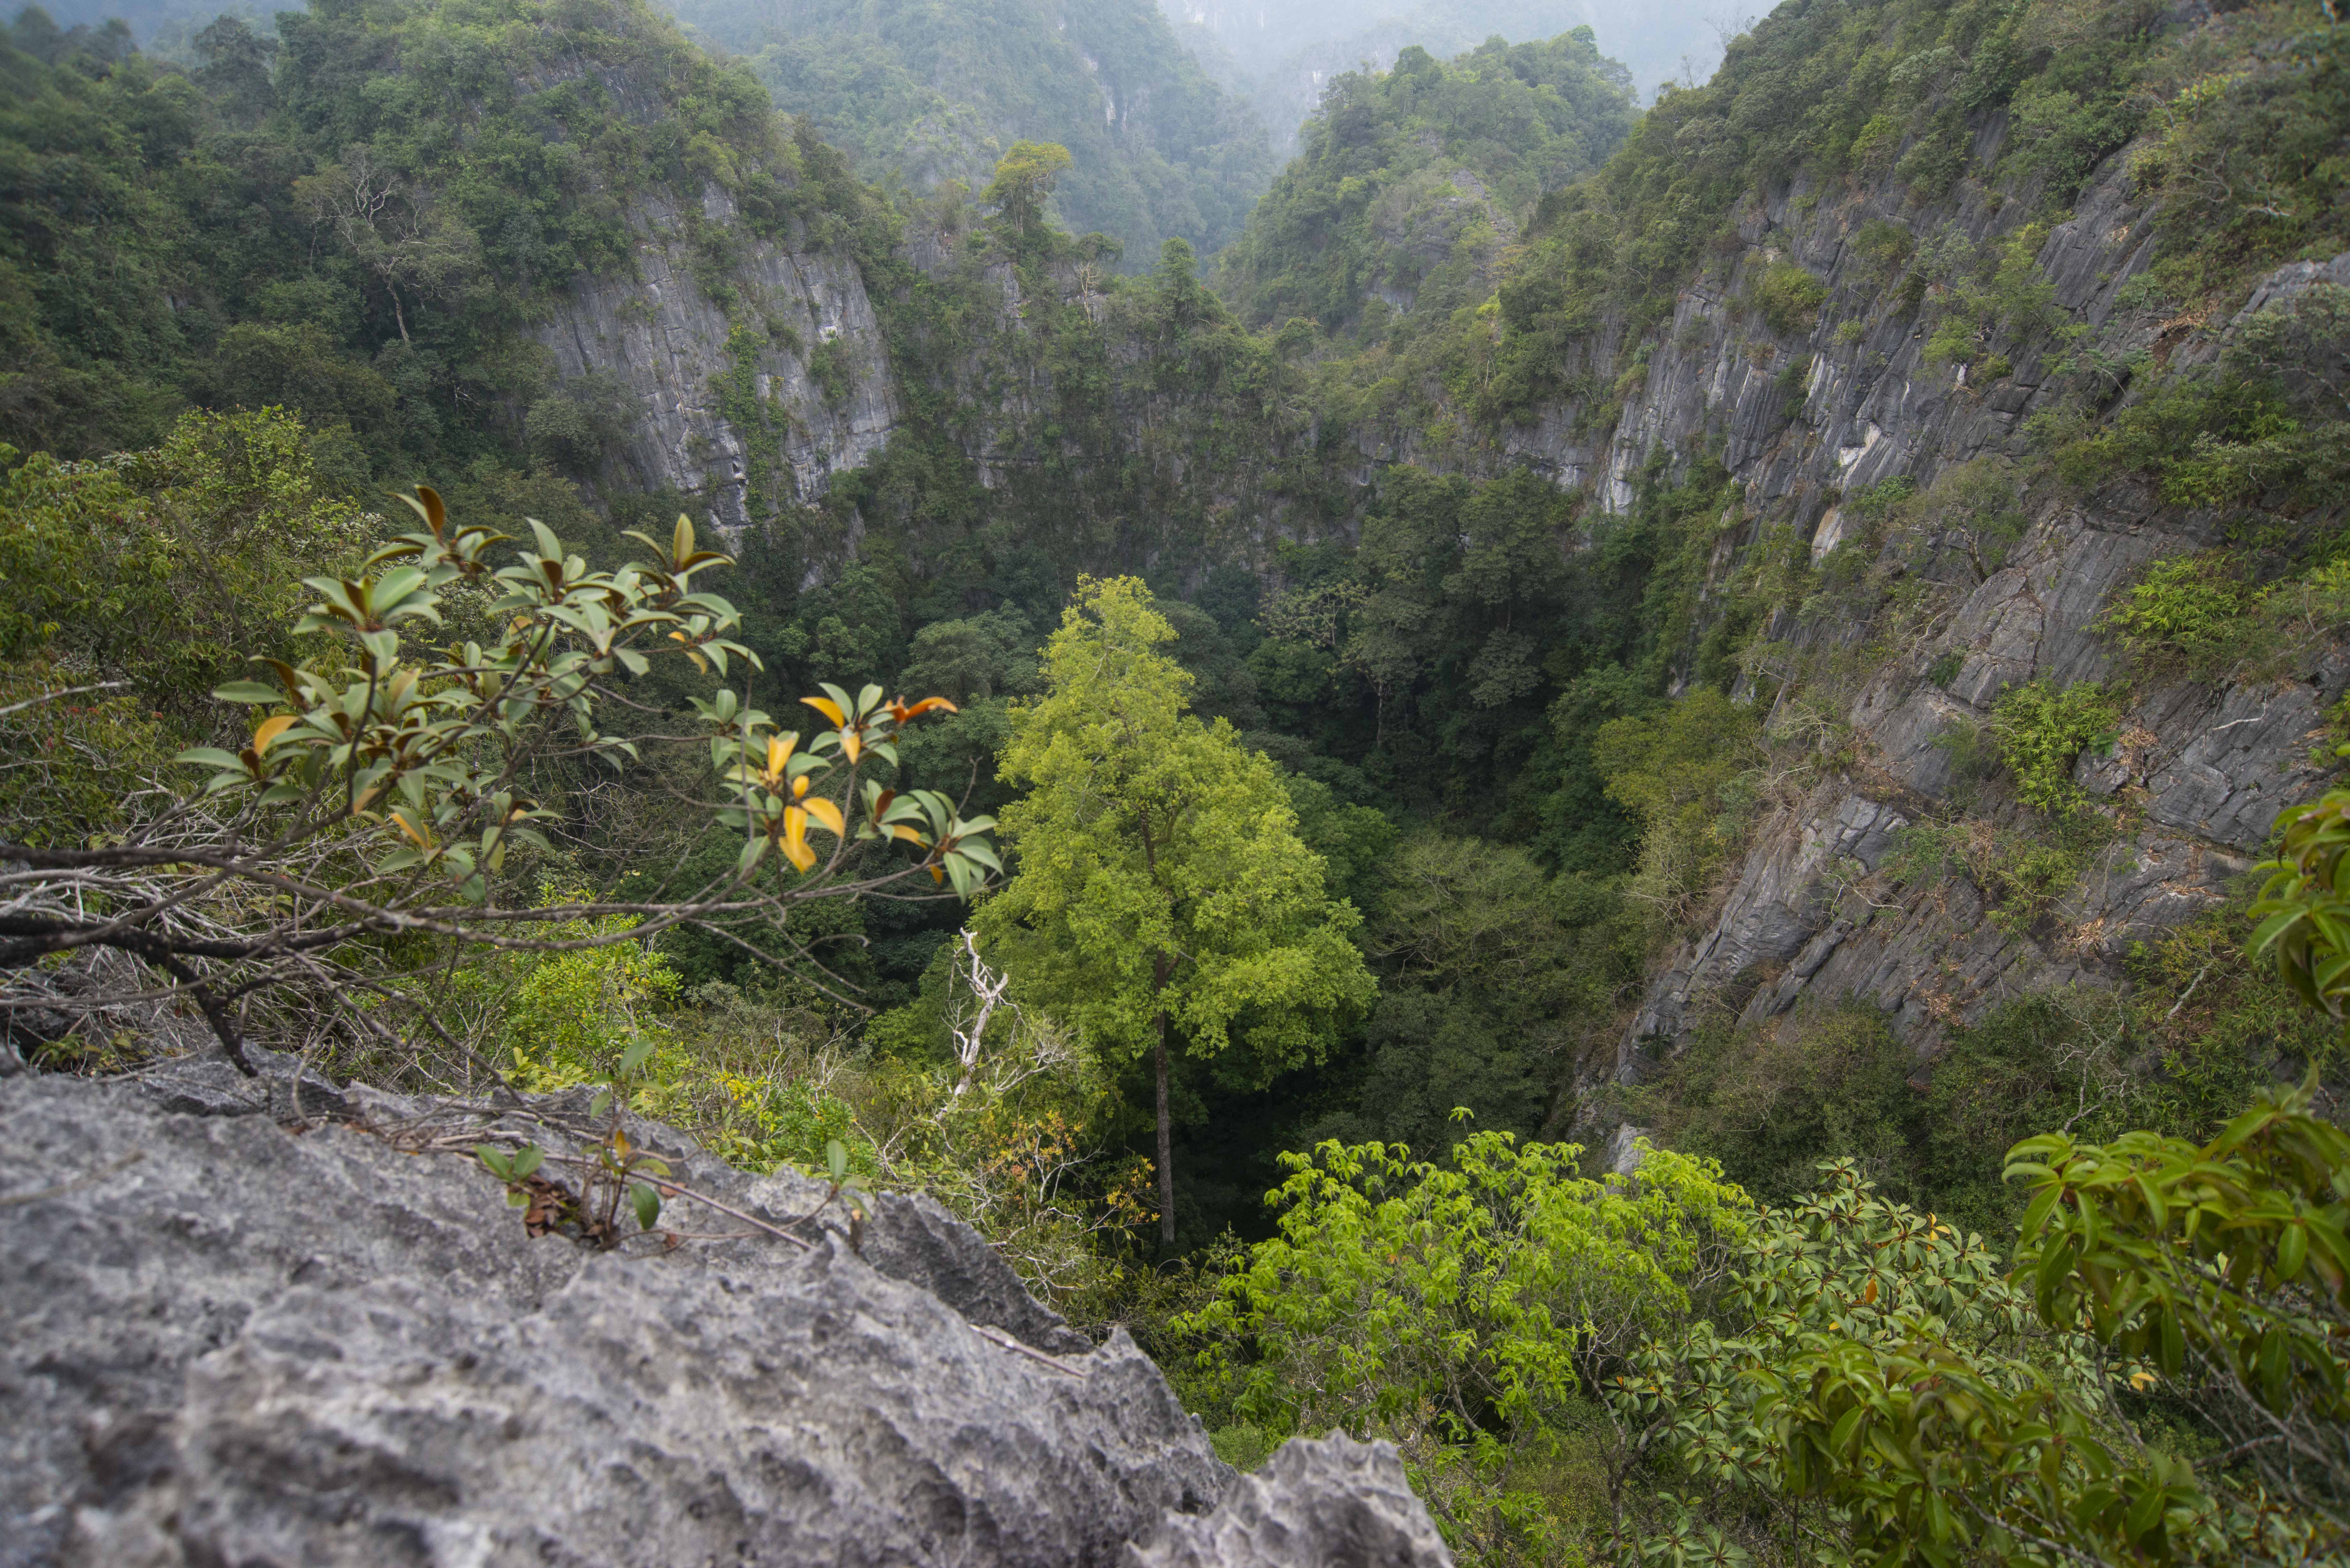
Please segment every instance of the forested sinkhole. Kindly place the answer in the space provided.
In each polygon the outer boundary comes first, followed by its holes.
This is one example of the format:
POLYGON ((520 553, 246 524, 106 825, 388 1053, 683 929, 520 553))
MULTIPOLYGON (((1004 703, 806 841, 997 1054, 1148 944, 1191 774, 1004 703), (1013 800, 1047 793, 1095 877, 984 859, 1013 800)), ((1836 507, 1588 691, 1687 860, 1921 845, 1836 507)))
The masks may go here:
MULTIPOLYGON (((2318 5, 2243 5, 2207 18, 2085 4, 1789 4, 1739 36, 1716 78, 1639 109, 1587 30, 1339 77, 1246 221, 1039 139, 919 187, 858 178, 937 106, 857 92, 850 52, 725 59, 633 4, 315 5, 264 31, 225 17, 157 52, 26 11, 8 32, 0 239, 5 694, 9 840, 41 848, 138 837, 183 747, 244 748, 245 716, 210 697, 257 655, 348 672, 358 647, 305 608, 413 520, 383 493, 430 483, 455 521, 530 539, 537 518, 592 572, 638 558, 685 513, 729 559, 693 580, 739 618, 670 660, 598 670, 598 759, 546 753, 506 780, 537 826, 463 867, 491 908, 559 910, 553 952, 371 929, 333 951, 364 1008, 255 990, 244 1027, 411 1088, 493 1067, 529 1088, 604 1078, 744 1165, 817 1161, 837 1139, 870 1178, 932 1188, 983 1225, 1075 1319, 1142 1326, 1170 1367, 1193 1353, 1220 1269, 1276 1232, 1284 1154, 1400 1143, 1433 1160, 1471 1133, 1586 1146, 1588 1176, 1646 1136, 1770 1205, 1802 1200, 1826 1158, 2006 1255, 2028 1189, 2001 1181, 2003 1156, 2029 1135, 2214 1137, 2266 1085, 2335 1079, 2337 1029, 2244 950, 2277 813, 2326 789, 2342 726, 2344 389, 2350 349, 2339 24, 2318 5), (1007 903, 972 965, 965 900, 803 899, 782 804, 751 907, 666 925, 641 913, 732 876, 758 814, 713 819, 706 738, 676 718, 720 687, 805 732, 799 693, 867 685, 956 705, 903 723, 895 783, 999 821, 1007 903), (1098 637, 1169 711, 1105 740, 1066 683, 1098 637), (868 108, 852 148, 788 113, 795 92, 868 108), (1165 875, 1118 813, 1204 836, 1165 875), (1119 751, 1192 756, 1143 804, 1119 751), (1061 867, 1058 902, 1013 897, 1030 858, 1061 867), (1157 1234, 1163 1100, 1176 1240, 1157 1234), (1131 604, 1127 643, 1084 604, 1131 604), (1140 245, 1061 222, 1097 210, 1140 245)), ((1223 1363, 1201 1374, 1228 1430, 1277 1436, 1299 1420, 1419 1420, 1466 1549, 1538 1554, 1586 1527, 1611 1459, 1531 1457, 1630 1365, 1615 1341, 1536 1396, 1497 1386, 1446 1415, 1378 1404, 1301 1413, 1223 1363)), ((17 1052, 54 1070, 109 1071, 175 1041, 73 976, 9 1014, 17 1052)), ((461 572, 398 635, 496 641, 499 588, 461 572)), ((1176 180, 1254 179, 1202 108, 1176 180)), ((1777 1517, 1731 1487, 1703 1517, 1763 1552, 1777 1517)), ((435 866, 452 841, 384 800, 369 821, 435 866)), ((869 845, 806 876, 870 876, 869 845)), ((2170 1453, 2204 1440, 2175 1403, 2170 1453)))

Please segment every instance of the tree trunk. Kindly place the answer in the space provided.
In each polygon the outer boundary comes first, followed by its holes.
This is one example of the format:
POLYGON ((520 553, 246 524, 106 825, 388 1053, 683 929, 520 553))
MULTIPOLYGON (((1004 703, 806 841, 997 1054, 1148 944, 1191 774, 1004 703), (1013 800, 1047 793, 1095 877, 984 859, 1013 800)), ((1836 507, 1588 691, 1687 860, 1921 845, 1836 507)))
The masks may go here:
POLYGON ((1158 1039, 1156 1052, 1156 1103, 1158 1179, 1160 1211, 1160 1238, 1163 1248, 1171 1251, 1175 1241, 1174 1193, 1171 1159, 1171 1127, 1167 1015, 1163 1008, 1158 1014, 1158 1039))

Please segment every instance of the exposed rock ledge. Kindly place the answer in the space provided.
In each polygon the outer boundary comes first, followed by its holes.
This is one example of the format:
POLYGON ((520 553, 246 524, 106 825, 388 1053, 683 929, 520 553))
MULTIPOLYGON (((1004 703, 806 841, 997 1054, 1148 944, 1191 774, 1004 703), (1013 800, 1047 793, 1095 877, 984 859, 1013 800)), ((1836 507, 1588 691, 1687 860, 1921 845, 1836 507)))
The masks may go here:
MULTIPOLYGON (((808 1250, 767 1236, 598 1253, 556 1236, 531 1241, 495 1182, 463 1150, 492 1124, 414 1101, 320 1085, 305 1107, 339 1119, 290 1131, 285 1077, 252 1087, 206 1064, 140 1083, 96 1084, 22 1074, 0 1083, 9 1263, 0 1273, 0 1566, 632 1564, 1449 1564, 1390 1449, 1336 1439, 1288 1445, 1262 1476, 1240 1478, 1221 1462, 1150 1361, 1120 1332, 1097 1348, 1032 1299, 979 1237, 923 1199, 884 1198, 857 1251, 829 1217, 795 1225, 808 1250)), ((775 1223, 808 1213, 825 1189, 800 1177, 754 1179, 726 1169, 657 1124, 631 1124, 695 1188, 775 1223)), ((556 1148, 580 1102, 535 1100, 533 1136, 556 1148)), ((673 1204, 669 1219, 701 1232, 746 1231, 723 1216, 673 1204)))

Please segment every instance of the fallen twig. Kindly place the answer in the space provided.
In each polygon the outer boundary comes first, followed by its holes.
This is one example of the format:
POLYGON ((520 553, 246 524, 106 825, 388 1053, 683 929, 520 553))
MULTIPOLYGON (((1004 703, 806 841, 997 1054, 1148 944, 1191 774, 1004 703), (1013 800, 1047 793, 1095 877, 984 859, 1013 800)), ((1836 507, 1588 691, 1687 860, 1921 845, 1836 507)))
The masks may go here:
POLYGON ((1087 1372, 1069 1366, 1056 1357, 1036 1350, 1014 1337, 988 1325, 969 1324, 973 1332, 992 1343, 1037 1362, 1066 1376, 1080 1378, 1089 1376, 1087 1372))

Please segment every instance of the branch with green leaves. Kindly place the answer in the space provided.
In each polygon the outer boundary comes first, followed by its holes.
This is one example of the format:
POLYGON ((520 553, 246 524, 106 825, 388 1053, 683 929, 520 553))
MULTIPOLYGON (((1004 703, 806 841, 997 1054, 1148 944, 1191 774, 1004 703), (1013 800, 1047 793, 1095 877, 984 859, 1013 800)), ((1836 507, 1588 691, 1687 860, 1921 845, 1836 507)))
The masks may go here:
POLYGON ((421 485, 407 502, 422 525, 378 549, 357 576, 305 579, 317 597, 294 629, 326 638, 324 652, 298 665, 262 659, 265 679, 232 682, 214 694, 255 712, 244 746, 193 748, 176 759, 206 775, 117 841, 68 847, 0 845, 0 1005, 58 1006, 57 989, 16 983, 44 959, 114 948, 161 970, 197 1002, 232 1057, 250 1072, 232 1004, 280 980, 289 959, 330 953, 367 938, 418 932, 467 945, 551 950, 645 940, 675 924, 782 919, 793 903, 874 894, 920 877, 967 900, 1000 870, 987 817, 966 818, 945 794, 889 787, 902 727, 953 705, 940 698, 886 699, 878 684, 803 699, 827 727, 788 732, 728 688, 691 701, 715 778, 709 819, 743 835, 736 864, 681 898, 649 902, 581 899, 522 907, 502 899, 501 875, 517 848, 544 853, 552 810, 535 796, 543 770, 595 762, 622 772, 639 762, 639 742, 598 728, 602 704, 635 705, 619 690, 664 657, 687 660, 704 676, 759 660, 733 637, 739 612, 696 579, 728 558, 700 547, 682 516, 666 542, 630 533, 648 556, 608 573, 593 570, 536 519, 510 565, 493 567, 490 551, 510 536, 452 522, 437 493, 421 485), (477 607, 486 637, 431 648, 418 635, 442 626, 452 595, 477 607), (536 934, 553 925, 617 914, 637 917, 633 925, 557 940, 536 934), (789 862, 796 880, 760 877, 770 854, 789 862), (827 855, 810 843, 811 829, 832 836, 827 855))

